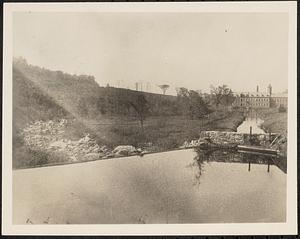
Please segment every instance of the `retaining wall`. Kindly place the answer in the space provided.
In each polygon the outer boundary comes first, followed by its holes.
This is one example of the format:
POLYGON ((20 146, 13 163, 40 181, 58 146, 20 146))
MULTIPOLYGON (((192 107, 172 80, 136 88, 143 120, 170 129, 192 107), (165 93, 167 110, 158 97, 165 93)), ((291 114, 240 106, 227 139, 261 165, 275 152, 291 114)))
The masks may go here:
MULTIPOLYGON (((225 144, 228 143, 245 144, 250 142, 250 134, 240 133, 236 132, 216 131, 202 131, 200 134, 200 139, 205 138, 210 138, 212 142, 217 143, 225 144)), ((273 140, 276 136, 278 134, 252 134, 251 137, 252 143, 254 143, 260 145, 264 145, 268 143, 273 140)))

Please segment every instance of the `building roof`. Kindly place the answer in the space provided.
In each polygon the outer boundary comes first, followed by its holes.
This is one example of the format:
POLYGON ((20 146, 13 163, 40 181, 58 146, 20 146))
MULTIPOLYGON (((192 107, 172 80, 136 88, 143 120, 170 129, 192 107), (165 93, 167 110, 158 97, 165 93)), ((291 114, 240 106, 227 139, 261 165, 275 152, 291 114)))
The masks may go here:
POLYGON ((244 96, 253 97, 267 97, 270 95, 266 92, 235 92, 235 95, 240 96, 242 93, 244 96))
POLYGON ((271 98, 272 97, 288 97, 288 93, 284 93, 286 92, 282 93, 278 93, 272 94, 271 98))
MULTIPOLYGON (((269 94, 266 92, 234 92, 235 97, 236 96, 240 96, 242 94, 246 97, 269 97, 269 94)), ((282 93, 272 93, 271 97, 288 97, 288 93, 284 92, 282 93)))

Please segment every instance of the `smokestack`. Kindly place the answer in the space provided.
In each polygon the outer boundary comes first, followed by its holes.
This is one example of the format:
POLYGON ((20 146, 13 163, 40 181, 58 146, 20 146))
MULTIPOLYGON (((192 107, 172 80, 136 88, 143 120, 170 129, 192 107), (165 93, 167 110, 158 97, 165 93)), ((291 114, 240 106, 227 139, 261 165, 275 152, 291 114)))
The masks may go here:
POLYGON ((258 94, 259 90, 259 86, 257 84, 257 90, 256 90, 258 94))
POLYGON ((268 89, 269 96, 273 95, 272 94, 272 88, 271 84, 269 84, 268 89))

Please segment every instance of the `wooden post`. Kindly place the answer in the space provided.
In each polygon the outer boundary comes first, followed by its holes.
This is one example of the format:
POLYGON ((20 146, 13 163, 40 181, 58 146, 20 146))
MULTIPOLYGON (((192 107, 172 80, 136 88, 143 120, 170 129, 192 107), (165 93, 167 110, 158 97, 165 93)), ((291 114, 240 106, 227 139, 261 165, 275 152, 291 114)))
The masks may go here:
POLYGON ((251 165, 249 160, 248 169, 249 173, 250 171, 250 167, 251 165))
POLYGON ((268 160, 268 167, 267 171, 269 174, 270 168, 270 160, 268 160))
POLYGON ((271 132, 269 132, 269 143, 271 144, 272 143, 271 138, 271 132))

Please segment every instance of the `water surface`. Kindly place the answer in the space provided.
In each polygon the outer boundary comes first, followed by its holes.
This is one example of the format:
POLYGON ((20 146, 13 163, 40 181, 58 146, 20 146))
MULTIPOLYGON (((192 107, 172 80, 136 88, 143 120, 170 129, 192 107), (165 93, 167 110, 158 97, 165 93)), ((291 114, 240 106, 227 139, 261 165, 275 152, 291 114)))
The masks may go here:
POLYGON ((239 222, 285 222, 286 206, 286 174, 275 165, 272 160, 259 159, 227 152, 206 152, 190 150, 176 151, 123 158, 68 165, 19 170, 13 171, 13 222, 17 224, 32 223, 37 224, 46 223, 71 224, 134 223, 204 223, 239 222))
POLYGON ((263 122, 264 121, 260 119, 255 117, 247 117, 239 126, 237 129, 237 132, 240 133, 250 133, 250 127, 252 127, 252 133, 255 134, 265 134, 266 132, 260 127, 263 122))

